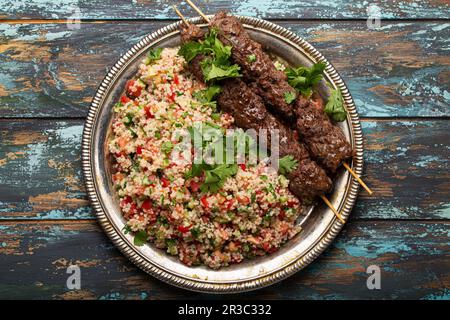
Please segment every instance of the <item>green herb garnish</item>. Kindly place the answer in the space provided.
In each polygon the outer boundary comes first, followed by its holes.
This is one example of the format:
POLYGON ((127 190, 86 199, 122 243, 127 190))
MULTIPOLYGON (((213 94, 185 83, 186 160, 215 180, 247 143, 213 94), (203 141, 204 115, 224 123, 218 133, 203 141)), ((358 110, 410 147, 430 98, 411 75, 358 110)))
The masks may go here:
POLYGON ((289 174, 291 172, 295 169, 296 169, 298 165, 298 161, 294 159, 295 158, 291 155, 288 155, 280 159, 279 160, 279 170, 280 174, 285 175, 289 174))
POLYGON ((140 246, 144 245, 147 241, 147 232, 145 231, 140 231, 135 234, 134 241, 133 240, 134 245, 139 246, 140 246))
POLYGON ((247 56, 247 58, 248 62, 252 63, 256 61, 256 56, 255 54, 251 54, 247 56))
POLYGON ((326 105, 324 109, 324 112, 333 120, 337 122, 340 122, 345 120, 347 115, 347 113, 345 109, 342 95, 340 90, 338 89, 334 89, 330 88, 331 90, 330 96, 326 105))
POLYGON ((295 92, 289 92, 289 91, 284 93, 284 99, 286 103, 291 104, 294 100, 295 102, 296 96, 295 92))
POLYGON ((165 141, 161 146, 161 151, 162 151, 166 154, 170 153, 172 151, 173 147, 173 145, 171 141, 165 141))
POLYGON ((286 68, 285 72, 288 78, 288 82, 292 87, 296 89, 306 97, 310 97, 312 94, 312 88, 320 82, 323 77, 322 74, 326 66, 325 64, 320 62, 315 64, 309 68, 301 66, 297 68, 286 68))
POLYGON ((162 48, 156 48, 151 50, 150 50, 147 56, 146 63, 147 65, 151 63, 160 59, 161 59, 162 48))

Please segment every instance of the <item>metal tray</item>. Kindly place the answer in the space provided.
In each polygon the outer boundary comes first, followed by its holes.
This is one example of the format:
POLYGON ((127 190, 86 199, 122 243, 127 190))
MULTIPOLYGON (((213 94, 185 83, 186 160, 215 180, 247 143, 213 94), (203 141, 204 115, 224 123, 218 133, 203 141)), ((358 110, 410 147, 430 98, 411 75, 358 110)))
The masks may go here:
MULTIPOLYGON (((110 160, 107 152, 106 143, 113 114, 112 107, 123 92, 126 81, 134 76, 140 62, 151 47, 173 47, 179 45, 179 28, 181 21, 169 25, 147 36, 125 53, 110 70, 102 82, 95 95, 85 124, 82 142, 82 161, 85 180, 88 194, 99 221, 105 232, 120 251, 141 269, 159 279, 175 286, 195 291, 215 293, 233 293, 254 290, 274 283, 286 278, 308 265, 324 251, 343 227, 328 207, 321 203, 313 207, 307 217, 298 222, 302 224, 302 232, 285 244, 280 250, 267 256, 246 260, 242 263, 215 270, 203 266, 189 267, 180 262, 177 257, 173 257, 149 244, 139 247, 133 245, 132 235, 125 235, 122 230, 125 224, 112 185, 110 170, 110 160)), ((326 78, 334 86, 341 90, 348 112, 347 120, 339 124, 356 152, 352 165, 355 172, 361 175, 363 164, 363 143, 361 127, 353 100, 345 84, 333 66, 311 45, 293 33, 273 23, 259 19, 247 17, 239 17, 253 38, 262 44, 268 51, 295 66, 300 64, 307 65, 320 61, 327 63, 326 78)), ((359 185, 347 171, 340 170, 334 180, 334 192, 328 196, 333 205, 340 211, 346 221, 357 198, 359 185)), ((327 97, 329 88, 323 82, 319 87, 320 96, 327 97)), ((188 20, 206 28, 200 17, 188 20)))

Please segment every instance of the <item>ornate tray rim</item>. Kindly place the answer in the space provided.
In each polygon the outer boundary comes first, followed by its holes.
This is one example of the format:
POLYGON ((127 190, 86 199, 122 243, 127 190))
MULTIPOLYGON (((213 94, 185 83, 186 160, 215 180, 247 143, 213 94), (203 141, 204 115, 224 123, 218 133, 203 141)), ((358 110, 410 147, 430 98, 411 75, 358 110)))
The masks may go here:
MULTIPOLYGON (((117 73, 143 48, 178 30, 182 22, 178 21, 160 29, 145 37, 124 54, 109 71, 101 83, 92 101, 84 127, 82 141, 82 166, 87 192, 99 222, 105 232, 117 248, 139 268, 160 280, 178 287, 194 291, 213 293, 233 293, 249 291, 271 285, 288 277, 307 266, 328 247, 343 227, 342 223, 336 219, 307 253, 282 269, 241 283, 237 278, 236 283, 223 283, 199 281, 183 278, 161 269, 149 261, 123 240, 105 213, 105 209, 98 195, 93 174, 91 145, 94 134, 93 128, 103 99, 107 92, 112 81, 117 73)), ((353 170, 361 176, 363 168, 363 140, 361 126, 354 102, 347 87, 336 70, 322 55, 319 51, 306 41, 292 32, 280 26, 268 21, 256 18, 243 16, 237 16, 247 27, 267 31, 279 38, 292 44, 314 61, 327 63, 326 72, 333 84, 341 90, 347 109, 352 131, 354 149, 356 153, 353 159, 353 170)), ((348 191, 342 207, 341 214, 346 222, 356 200, 359 189, 359 185, 356 180, 350 177, 350 182, 346 187, 348 191)), ((202 25, 204 21, 199 17, 188 19, 190 23, 202 25)))

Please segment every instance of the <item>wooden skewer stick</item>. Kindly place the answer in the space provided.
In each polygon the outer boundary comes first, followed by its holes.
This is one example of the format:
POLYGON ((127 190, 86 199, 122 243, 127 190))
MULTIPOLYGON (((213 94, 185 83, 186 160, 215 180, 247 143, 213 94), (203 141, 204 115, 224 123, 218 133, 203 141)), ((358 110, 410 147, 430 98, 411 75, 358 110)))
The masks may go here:
MULTIPOLYGON (((340 222, 344 224, 345 222, 341 215, 340 214, 334 207, 331 203, 325 196, 322 195, 320 196, 327 206, 332 210, 335 215, 340 221, 340 222)), ((189 0, 185 1, 198 13, 202 16, 205 21, 209 23, 209 20, 198 7, 189 0)), ((173 6, 173 8, 177 14, 183 21, 184 23, 188 25, 188 22, 181 13, 176 7, 177 6, 173 6)))
POLYGON ((188 26, 189 24, 189 23, 178 9, 176 5, 172 5, 172 7, 175 12, 180 18, 183 22, 184 24, 188 26))
POLYGON ((374 194, 373 193, 373 192, 363 181, 351 168, 347 163, 343 162, 343 165, 349 172, 363 187, 369 194, 370 195, 374 194))
POLYGON ((208 23, 210 23, 210 21, 208 17, 190 0, 186 0, 186 1, 200 16, 208 23))
POLYGON ((344 224, 345 222, 344 220, 340 214, 334 207, 331 203, 325 196, 322 195, 320 196, 327 206, 332 210, 335 215, 340 221, 340 222, 344 224))

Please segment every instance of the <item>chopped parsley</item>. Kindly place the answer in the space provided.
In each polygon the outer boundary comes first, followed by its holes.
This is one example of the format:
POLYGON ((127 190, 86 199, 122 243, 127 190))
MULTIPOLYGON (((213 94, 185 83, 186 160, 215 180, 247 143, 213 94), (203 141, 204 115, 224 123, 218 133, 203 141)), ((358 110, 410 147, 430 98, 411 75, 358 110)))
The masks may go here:
POLYGON ((315 64, 309 68, 301 66, 297 68, 286 68, 285 72, 288 78, 288 82, 292 87, 296 89, 302 94, 307 97, 311 97, 313 87, 319 83, 323 78, 322 74, 326 66, 324 63, 320 62, 315 64))
POLYGON ((342 95, 340 90, 331 88, 330 87, 331 91, 330 96, 326 105, 324 109, 324 112, 333 120, 337 122, 345 121, 347 113, 345 109, 342 95))
POLYGON ((162 151, 166 154, 170 153, 172 151, 173 147, 173 145, 171 141, 165 141, 161 146, 161 151, 162 151))
POLYGON ((251 54, 247 56, 247 58, 248 62, 252 63, 256 61, 256 56, 255 54, 251 54))
POLYGON ((284 99, 286 103, 291 104, 294 100, 295 102, 296 96, 295 92, 289 92, 289 91, 284 93, 284 99))
POLYGON ((205 89, 197 91, 193 93, 193 97, 205 106, 211 107, 211 108, 215 110, 217 106, 217 102, 214 100, 217 95, 221 92, 221 87, 217 85, 213 85, 205 89))
POLYGON ((158 60, 161 59, 162 48, 157 48, 150 50, 148 54, 145 62, 147 65, 152 63, 153 62, 158 60))
POLYGON ((286 175, 293 171, 293 170, 297 168, 298 164, 298 161, 294 159, 295 158, 291 155, 288 155, 280 159, 279 160, 279 173, 283 175, 286 175))

